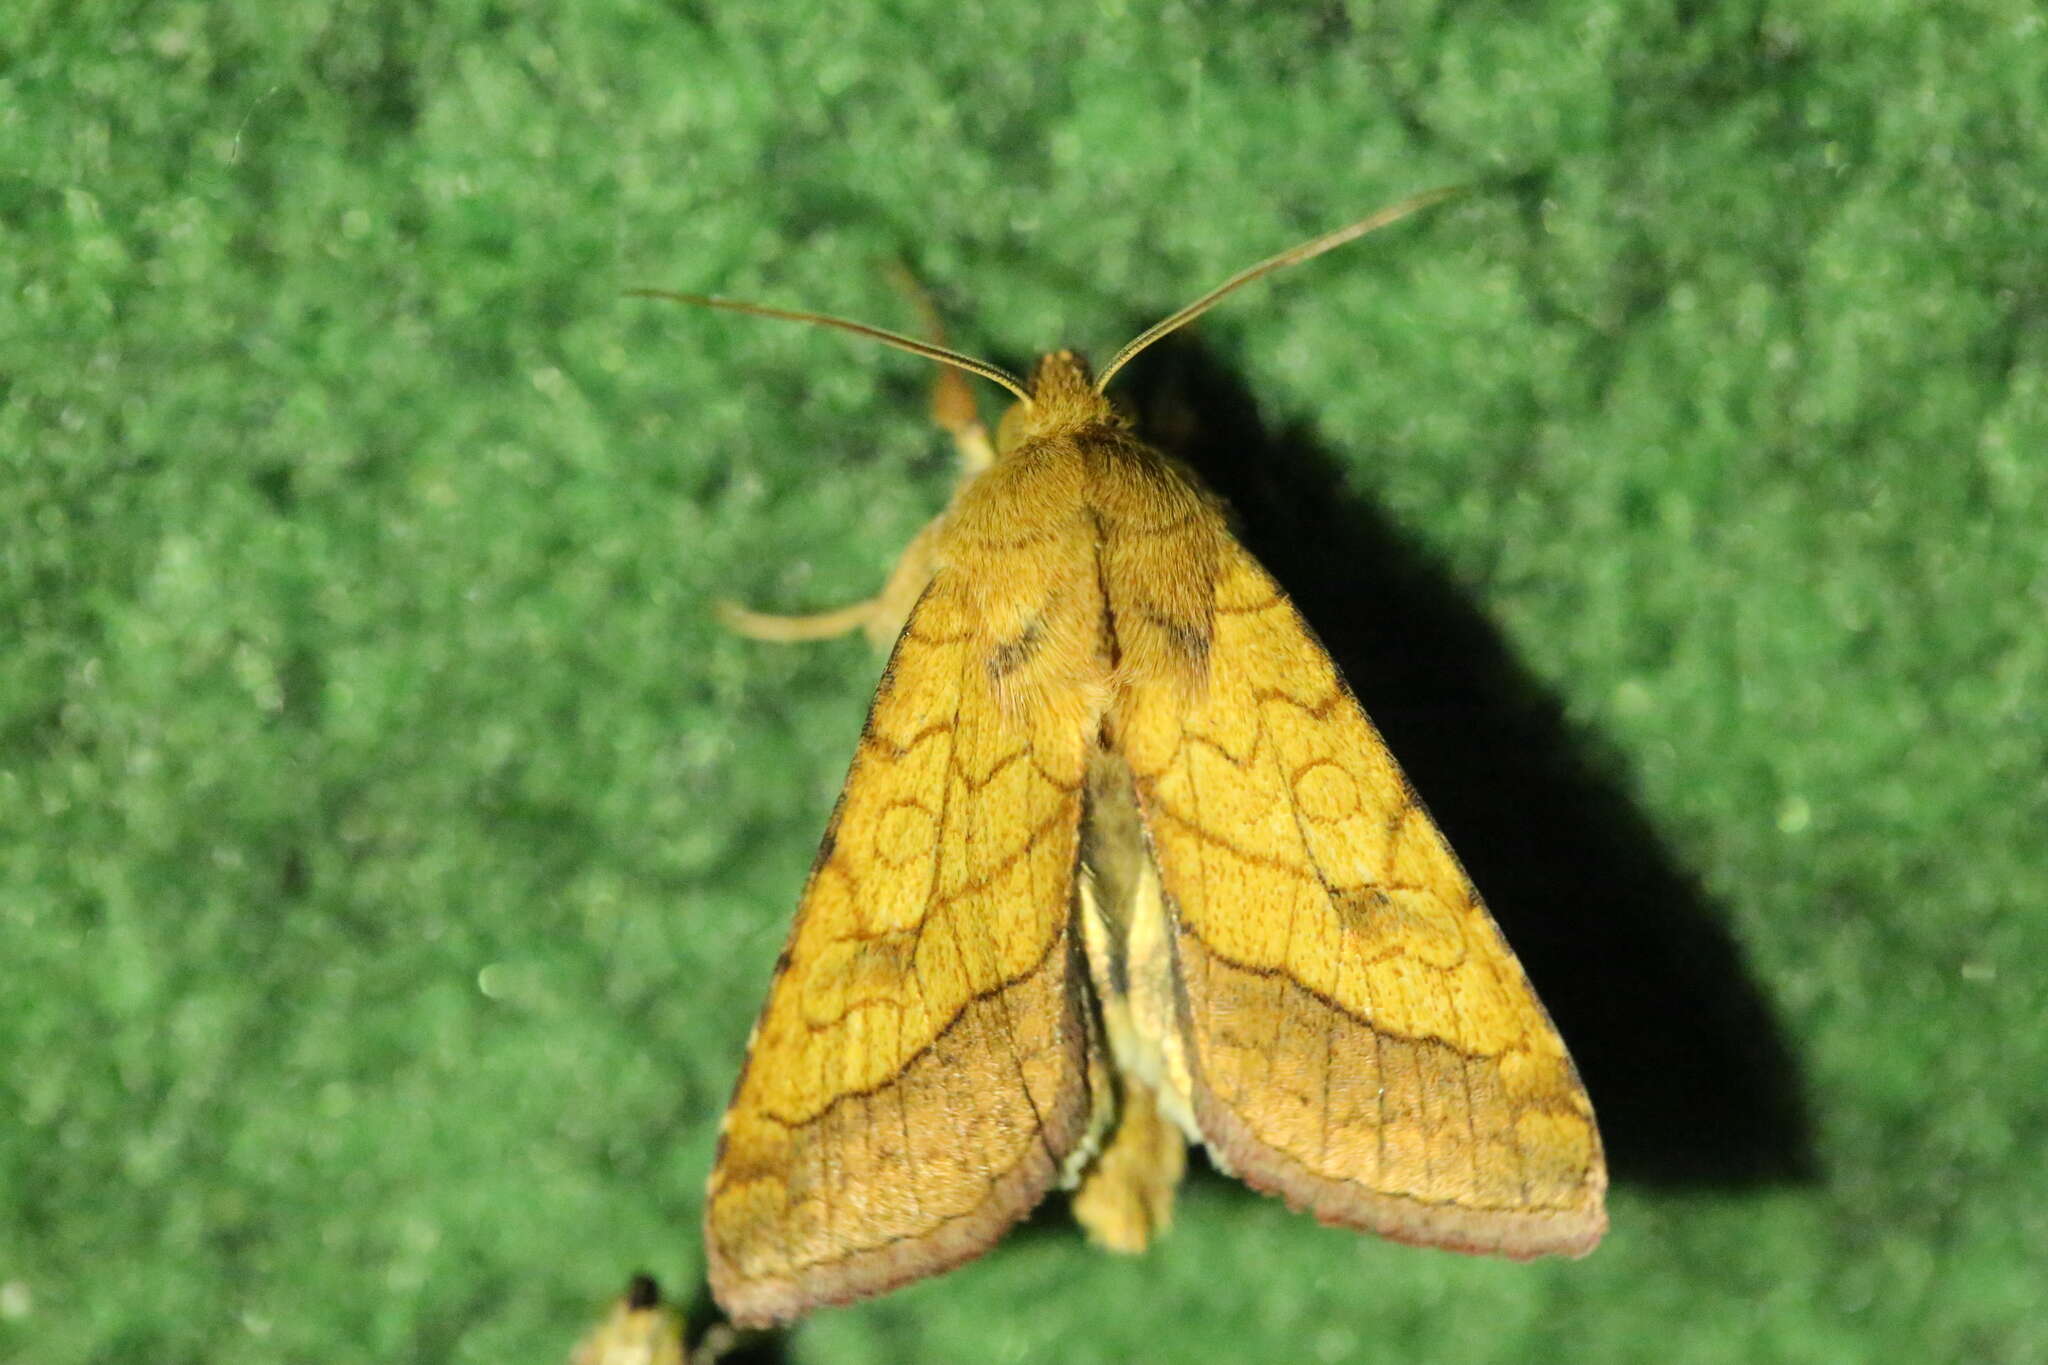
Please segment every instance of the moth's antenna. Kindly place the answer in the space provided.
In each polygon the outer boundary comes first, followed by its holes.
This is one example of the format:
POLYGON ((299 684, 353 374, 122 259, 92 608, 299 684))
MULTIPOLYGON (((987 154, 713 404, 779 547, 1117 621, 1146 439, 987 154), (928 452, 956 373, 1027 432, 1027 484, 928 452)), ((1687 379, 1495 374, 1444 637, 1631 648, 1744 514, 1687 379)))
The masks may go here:
POLYGON ((628 296, 662 300, 763 317, 811 324, 846 331, 969 372, 1003 386, 1029 407, 1032 401, 1025 383, 1004 369, 954 351, 869 325, 822 314, 787 310, 719 297, 653 289, 626 290, 628 296))
POLYGON ((1195 319, 1232 292, 1272 272, 1316 257, 1427 207, 1466 192, 1465 186, 1447 186, 1419 193, 1353 223, 1303 243, 1241 271, 1185 307, 1148 329, 1122 348, 1102 370, 1094 385, 1098 393, 1105 392, 1110 379, 1127 363, 1152 344, 1195 319))

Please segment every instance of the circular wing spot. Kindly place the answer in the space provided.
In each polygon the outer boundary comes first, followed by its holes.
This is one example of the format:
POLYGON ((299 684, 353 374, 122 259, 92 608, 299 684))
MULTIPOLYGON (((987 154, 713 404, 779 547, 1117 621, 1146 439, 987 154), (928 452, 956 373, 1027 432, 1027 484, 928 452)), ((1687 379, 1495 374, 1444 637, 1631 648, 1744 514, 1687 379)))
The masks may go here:
POLYGON ((1405 956, 1437 970, 1455 969, 1464 962, 1469 948, 1458 916, 1427 888, 1366 886, 1338 892, 1333 904, 1348 929, 1359 935, 1369 960, 1380 961, 1405 956))
POLYGON ((1350 773, 1333 761, 1325 759, 1308 764, 1295 775, 1293 785, 1296 802, 1303 815, 1316 822, 1334 822, 1357 814, 1361 808, 1361 797, 1357 781, 1350 773))
POLYGON ((933 846, 936 834, 936 819, 930 811, 913 801, 895 801, 884 809, 875 824, 874 851, 878 860, 891 867, 899 867, 926 856, 933 846))

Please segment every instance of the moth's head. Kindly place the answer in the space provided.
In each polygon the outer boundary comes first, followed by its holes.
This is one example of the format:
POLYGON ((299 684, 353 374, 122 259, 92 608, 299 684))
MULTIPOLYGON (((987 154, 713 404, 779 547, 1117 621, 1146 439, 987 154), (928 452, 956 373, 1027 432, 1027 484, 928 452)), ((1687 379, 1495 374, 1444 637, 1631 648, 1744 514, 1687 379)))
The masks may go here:
POLYGON ((1015 403, 1004 415, 997 438, 998 450, 1008 450, 1025 440, 1047 437, 1090 426, 1123 424, 1121 417, 1098 389, 1087 361, 1075 351, 1059 350, 1040 357, 1028 380, 1030 403, 1015 403))

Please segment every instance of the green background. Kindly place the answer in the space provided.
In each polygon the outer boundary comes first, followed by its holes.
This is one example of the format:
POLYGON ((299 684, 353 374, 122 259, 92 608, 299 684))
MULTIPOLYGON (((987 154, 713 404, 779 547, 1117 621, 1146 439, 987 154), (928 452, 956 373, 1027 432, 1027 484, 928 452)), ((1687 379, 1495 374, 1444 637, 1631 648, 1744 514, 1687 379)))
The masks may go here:
POLYGON ((865 596, 951 484, 920 362, 831 335, 621 298, 634 285, 717 291, 908 326, 880 264, 900 256, 937 288, 960 346, 1014 363, 1061 342, 1099 354, 1244 263, 1427 185, 1477 181, 1479 193, 1249 291, 1132 373, 1124 394, 1185 441, 1344 664, 1485 889, 1582 1062, 1614 1155, 1613 1233, 1588 1261, 1517 1266, 1399 1248, 1318 1226, 1211 1174, 1194 1179, 1173 1235, 1143 1260, 1092 1253, 1055 1207, 978 1264, 754 1346, 794 1361, 2044 1359, 2048 1114, 2048 724, 2048 32, 2037 6, 1148 4, 863 6, 184 3, 122 7, 27 2, 0 33, 0 1358, 27 1361, 555 1361, 634 1268, 691 1292, 702 1271, 695 1229, 715 1123, 878 667, 860 641, 780 649, 721 635, 706 614, 719 595, 797 611, 865 596))

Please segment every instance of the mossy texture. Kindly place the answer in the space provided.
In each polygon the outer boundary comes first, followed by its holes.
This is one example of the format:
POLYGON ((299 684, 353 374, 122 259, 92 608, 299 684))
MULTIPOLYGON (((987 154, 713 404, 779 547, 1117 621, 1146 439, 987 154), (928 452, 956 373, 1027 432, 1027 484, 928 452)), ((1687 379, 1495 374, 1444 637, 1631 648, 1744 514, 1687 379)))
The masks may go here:
POLYGON ((1208 3, 776 5, 28 4, 0 38, 0 1357, 30 1362, 555 1361, 633 1269, 690 1291, 714 1127, 878 667, 860 642, 776 649, 720 633, 713 599, 806 611, 866 595, 951 482, 920 362, 819 333, 623 298, 633 285, 708 290, 909 326, 882 264, 900 257, 937 289, 959 346, 1015 363, 1058 343, 1099 354, 1249 260, 1425 186, 1470 181, 1472 196, 1259 286, 1132 371, 1128 392, 1238 506, 1245 530, 1326 637, 1488 894, 1580 1059, 1614 1151, 1613 1233, 1588 1261, 1515 1266, 1404 1249, 1328 1229, 1212 1176, 1194 1180, 1170 1238, 1141 1260, 1095 1254, 1056 1210, 963 1271, 811 1322, 759 1352, 810 1362, 2036 1360, 2048 1357, 2048 1089, 2048 152, 2048 31, 2037 6, 1208 3))

